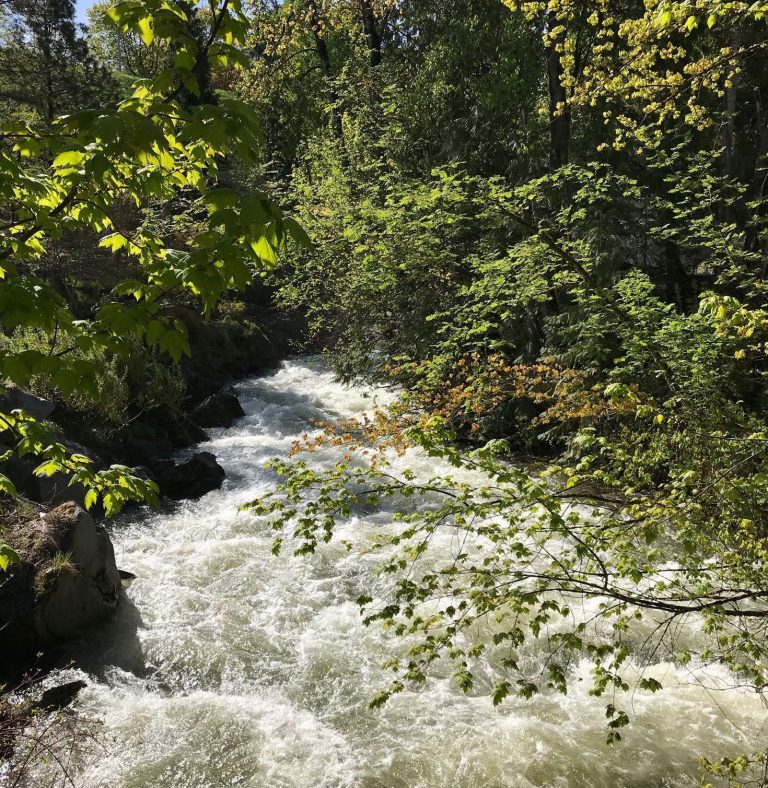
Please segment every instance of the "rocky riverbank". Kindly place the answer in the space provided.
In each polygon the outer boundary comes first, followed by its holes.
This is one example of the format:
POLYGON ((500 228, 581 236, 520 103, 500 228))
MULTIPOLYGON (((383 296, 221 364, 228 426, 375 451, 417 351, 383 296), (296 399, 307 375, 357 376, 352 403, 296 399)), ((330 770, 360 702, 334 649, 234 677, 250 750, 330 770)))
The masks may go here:
MULTIPOLYGON (((90 424, 83 414, 54 400, 16 389, 8 392, 7 407, 20 407, 59 427, 64 442, 105 466, 118 463, 136 467, 159 485, 161 496, 171 500, 195 498, 221 486, 226 474, 212 453, 200 452, 179 462, 171 458, 174 452, 207 439, 206 429, 229 426, 244 413, 229 381, 276 367, 302 339, 302 322, 277 319, 262 326, 219 321, 204 323, 190 310, 179 308, 174 316, 186 323, 193 353, 176 368, 184 380, 185 394, 182 408, 156 407, 137 412, 124 427, 107 434, 90 424)), ((0 575, 0 629, 4 641, 0 661, 0 684, 17 678, 28 669, 44 667, 51 662, 45 655, 55 651, 58 644, 107 619, 117 607, 121 592, 121 580, 108 534, 98 523, 99 513, 89 514, 82 509, 85 491, 69 485, 66 477, 36 477, 33 464, 22 457, 4 462, 3 471, 13 480, 26 502, 23 510, 8 503, 3 520, 4 538, 19 554, 23 562, 0 575)))
MULTIPOLYGON (((121 464, 140 468, 144 475, 158 483, 161 493, 173 499, 197 497, 222 484, 223 472, 210 458, 199 456, 186 463, 183 472, 171 458, 173 452, 207 440, 206 429, 229 426, 243 413, 237 398, 228 385, 230 381, 273 368, 302 341, 303 324, 300 320, 274 316, 260 325, 247 320, 240 324, 221 320, 204 323, 196 313, 182 307, 175 307, 173 317, 184 322, 189 336, 191 355, 172 367, 172 384, 183 391, 175 397, 143 396, 146 401, 138 405, 131 403, 121 422, 107 427, 94 418, 91 410, 74 407, 64 400, 10 388, 3 404, 6 409, 22 408, 37 418, 53 423, 61 433, 60 440, 73 451, 92 457, 100 467, 121 464), (188 490, 183 483, 185 478, 189 479, 188 490)), ((4 463, 3 471, 27 500, 52 507, 71 499, 82 505, 85 491, 69 485, 67 479, 57 476, 40 478, 34 475, 36 464, 32 459, 13 457, 4 463)), ((132 399, 141 400, 143 394, 140 381, 132 399)), ((148 380, 144 386, 162 387, 163 381, 148 380)))

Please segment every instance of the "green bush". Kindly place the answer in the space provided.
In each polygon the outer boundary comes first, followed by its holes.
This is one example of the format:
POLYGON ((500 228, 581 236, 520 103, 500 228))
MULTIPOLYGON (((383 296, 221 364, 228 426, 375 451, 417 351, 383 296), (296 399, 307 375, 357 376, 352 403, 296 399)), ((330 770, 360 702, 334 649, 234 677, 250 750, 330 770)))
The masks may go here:
POLYGON ((87 415, 104 425, 120 426, 138 412, 164 406, 175 413, 180 410, 186 394, 186 386, 179 368, 138 342, 131 343, 130 351, 123 357, 102 349, 81 350, 69 344, 67 335, 60 335, 51 340, 38 329, 19 329, 3 341, 10 352, 18 353, 29 350, 52 354, 67 354, 73 362, 86 362, 95 370, 96 380, 95 393, 79 390, 64 392, 57 386, 49 375, 39 374, 32 378, 31 387, 34 393, 59 403, 70 411, 87 415))
POLYGON ((95 372, 96 390, 85 391, 77 389, 65 393, 53 381, 50 375, 39 374, 32 377, 30 388, 34 393, 57 402, 74 411, 92 414, 102 421, 115 424, 122 423, 126 417, 130 399, 130 390, 126 369, 119 359, 103 349, 82 350, 71 344, 70 339, 66 334, 58 334, 50 338, 43 331, 33 328, 21 328, 2 340, 4 352, 20 353, 26 351, 37 351, 49 355, 67 355, 72 362, 87 362, 95 372))

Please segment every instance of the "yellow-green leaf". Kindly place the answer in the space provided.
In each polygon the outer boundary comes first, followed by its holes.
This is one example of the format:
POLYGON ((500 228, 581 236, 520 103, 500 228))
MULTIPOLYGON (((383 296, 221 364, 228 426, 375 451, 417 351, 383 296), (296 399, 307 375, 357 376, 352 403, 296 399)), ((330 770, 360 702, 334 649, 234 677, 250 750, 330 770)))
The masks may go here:
POLYGON ((140 36, 144 44, 148 46, 151 44, 154 39, 154 33, 152 27, 152 17, 143 17, 138 21, 138 25, 140 36))

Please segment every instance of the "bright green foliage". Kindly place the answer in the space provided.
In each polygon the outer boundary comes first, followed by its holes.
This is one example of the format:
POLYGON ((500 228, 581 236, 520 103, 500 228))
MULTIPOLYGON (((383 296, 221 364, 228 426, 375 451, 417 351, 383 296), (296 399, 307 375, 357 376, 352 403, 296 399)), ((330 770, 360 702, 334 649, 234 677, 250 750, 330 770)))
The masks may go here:
MULTIPOLYGON (((1 132, 6 145, 0 152, 0 196, 9 209, 0 230, 0 319, 4 333, 34 330, 50 338, 48 348, 5 345, 0 354, 0 376, 22 387, 42 377, 66 395, 98 396, 98 373, 94 360, 102 355, 127 356, 137 339, 176 360, 189 351, 185 325, 162 315, 163 300, 176 290, 198 298, 208 315, 227 288, 247 286, 255 272, 273 266, 289 235, 305 239, 294 223, 285 224, 282 211, 261 193, 240 201, 234 191, 216 186, 217 163, 226 154, 252 161, 261 142, 253 111, 233 97, 222 98, 217 105, 182 102, 183 95, 200 93, 197 77, 202 63, 241 65, 243 56, 236 44, 243 39, 247 25, 238 1, 214 6, 203 45, 189 37, 189 6, 164 0, 128 1, 111 6, 107 16, 122 32, 138 35, 147 46, 157 39, 175 50, 175 63, 151 79, 136 80, 131 96, 113 109, 90 109, 61 117, 45 132, 26 122, 7 125, 1 132), (49 241, 79 229, 102 235, 100 245, 128 263, 136 274, 116 285, 113 300, 98 307, 92 320, 76 319, 63 299, 48 282, 34 275, 34 261, 44 254, 49 241), (168 199, 186 189, 205 224, 184 250, 171 249, 147 222, 127 227, 113 219, 114 205, 127 201, 141 207, 150 199, 168 199)), ((18 454, 35 454, 42 460, 38 474, 64 473, 89 488, 88 505, 100 502, 110 514, 132 499, 154 500, 157 488, 120 466, 98 472, 86 457, 72 456, 54 440, 48 428, 23 412, 0 413, 0 419, 18 454)))
MULTIPOLYGON (((299 554, 314 551, 319 541, 330 541, 337 523, 386 500, 397 525, 366 548, 380 553, 380 572, 391 580, 379 596, 359 599, 367 623, 381 622, 412 643, 404 658, 391 663, 398 676, 375 704, 409 686, 423 684, 435 660, 452 660, 458 685, 469 691, 480 655, 496 667, 500 682, 492 692, 494 704, 513 691, 527 698, 544 687, 566 693, 572 666, 585 656, 593 660, 593 694, 601 696, 629 686, 624 671, 636 645, 635 624, 646 615, 654 622, 653 633, 643 646, 650 651, 676 652, 675 620, 698 620, 708 639, 702 651, 681 653, 680 660, 719 661, 756 688, 765 687, 766 553, 765 433, 749 434, 749 418, 737 409, 708 411, 728 401, 706 386, 713 403, 695 397, 702 382, 694 377, 664 403, 652 401, 646 390, 613 382, 597 395, 612 424, 582 429, 573 436, 570 455, 537 477, 508 463, 508 442, 495 440, 473 451, 455 448, 456 435, 435 416, 406 429, 407 439, 454 470, 423 479, 380 462, 370 465, 350 447, 354 459, 323 473, 300 461, 275 461, 271 467, 286 481, 249 508, 272 523, 279 547, 292 543, 299 554), (552 654, 542 669, 517 658, 522 646, 533 639, 552 654), (450 535, 456 548, 451 562, 428 560, 431 540, 450 535), (477 636, 479 622, 493 631, 493 647, 477 636), (572 613, 591 600, 597 601, 586 621, 572 613)), ((648 333, 648 341, 666 350, 679 342, 683 321, 673 316, 648 333)), ((618 741, 629 714, 609 704, 609 741, 618 741)), ((705 350, 714 332, 711 318, 692 316, 705 350)), ((647 313, 616 296, 616 304, 639 322, 647 313)), ((658 692, 660 684, 648 677, 639 688, 658 692)), ((732 337, 725 337, 713 349, 724 355, 732 337)), ((647 363, 644 346, 636 361, 647 363)))
POLYGON ((10 565, 19 562, 19 556, 6 544, 0 542, 0 567, 3 571, 7 570, 10 565))
POLYGON ((357 198, 344 183, 327 184, 320 194, 311 182, 296 184, 305 202, 299 218, 315 240, 315 248, 294 259, 290 271, 280 271, 284 300, 305 306, 313 329, 319 335, 338 330, 336 344, 340 369, 350 375, 364 370, 381 373, 370 353, 372 343, 385 354, 380 359, 388 364, 402 356, 417 357, 428 352, 426 342, 434 332, 429 322, 436 312, 453 306, 459 292, 471 279, 472 271, 503 250, 505 233, 503 215, 487 208, 490 196, 489 184, 482 179, 464 177, 454 168, 434 170, 427 181, 382 177, 374 194, 357 198))
MULTIPOLYGON (((718 662, 757 691, 765 690, 768 490, 768 307, 766 303, 767 16, 761 4, 590 3, 411 0, 253 2, 214 4, 204 12, 171 0, 130 0, 97 12, 95 49, 113 67, 141 76, 117 107, 75 112, 41 132, 32 117, 6 129, 0 156, 0 195, 7 210, 0 228, 1 375, 24 387, 32 382, 82 404, 121 390, 137 342, 177 360, 189 349, 184 325, 166 316, 166 298, 181 293, 212 313, 224 292, 268 271, 283 304, 302 307, 342 375, 368 374, 400 385, 404 397, 391 412, 343 433, 351 457, 326 474, 299 460, 274 462, 285 484, 249 507, 275 526, 275 553, 290 544, 301 554, 332 538, 338 521, 386 500, 398 513, 395 527, 375 543, 389 595, 359 598, 365 617, 409 639, 410 651, 372 705, 424 682, 437 660, 448 659, 462 691, 487 692, 493 704, 548 689, 567 692, 576 660, 592 660, 592 693, 605 697, 608 740, 616 743, 630 716, 612 696, 626 686, 640 618, 658 624, 641 650, 688 662, 718 662), (52 241, 75 230, 99 233, 101 246, 130 270, 88 320, 77 318, 36 267, 52 241), (386 465, 386 452, 413 445, 447 467, 426 479, 386 465), (683 617, 700 623, 704 636, 697 652, 676 643, 674 624, 683 617), (446 531, 460 547, 448 565, 423 560, 446 531), (537 671, 518 656, 532 639, 550 656, 537 671), (295 207, 299 225, 265 196, 273 188, 295 207), (498 674, 487 686, 477 679, 481 658, 498 674), (537 455, 536 473, 515 460, 513 451, 537 455), (141 207, 143 219, 124 222, 120 206, 141 207), (481 621, 494 630, 490 645, 476 635, 481 621), (573 614, 583 602, 595 612, 582 621, 573 614), (298 248, 281 257, 289 235, 298 248)), ((120 466, 102 472, 54 442, 45 426, 20 413, 2 414, 18 452, 40 455, 39 474, 67 471, 109 510, 157 492, 120 466)), ((742 782, 766 761, 760 754, 704 763, 713 776, 742 782)), ((639 691, 661 692, 661 683, 644 675, 639 691)))
POLYGON ((239 77, 236 88, 263 117, 268 157, 281 173, 290 174, 300 162, 317 180, 332 175, 321 167, 349 165, 343 176, 351 181, 359 174, 363 193, 370 181, 372 167, 380 171, 396 170, 407 176, 456 161, 466 161, 474 171, 486 174, 528 171, 541 147, 546 119, 538 112, 542 49, 538 35, 523 19, 507 12, 498 0, 462 0, 448 4, 439 0, 411 0, 405 3, 377 0, 371 2, 375 32, 372 39, 366 38, 362 10, 366 3, 299 0, 278 3, 262 0, 251 4, 252 27, 247 42, 258 55, 239 77), (309 141, 324 150, 307 151, 309 141), (327 61, 321 54, 321 41, 326 47, 327 61), (330 153, 334 161, 323 160, 330 153))
POLYGON ((68 357, 68 367, 73 373, 69 380, 60 375, 55 380, 44 373, 34 376, 30 381, 33 390, 39 395, 47 398, 60 399, 70 408, 77 410, 94 410, 106 421, 119 422, 127 403, 129 392, 125 363, 136 364, 141 353, 141 347, 137 342, 126 359, 110 355, 102 349, 90 348, 86 351, 71 348, 64 337, 49 337, 39 329, 16 330, 3 344, 6 352, 56 354, 66 350, 68 357), (86 374, 93 374, 94 384, 86 389, 80 386, 71 385, 86 374), (89 371, 78 376, 78 369, 89 371))
POLYGON ((156 76, 170 64, 169 42, 161 39, 155 39, 147 46, 142 39, 140 31, 124 30, 114 24, 106 14, 113 3, 106 1, 97 3, 88 8, 89 24, 89 45, 101 64, 105 64, 118 72, 133 77, 150 78, 156 76))
POLYGON ((4 123, 12 119, 34 119, 50 127, 57 115, 109 102, 114 99, 115 85, 109 72, 93 58, 87 43, 75 22, 75 3, 71 0, 11 0, 3 5, 3 12, 0 18, 0 117, 4 123))

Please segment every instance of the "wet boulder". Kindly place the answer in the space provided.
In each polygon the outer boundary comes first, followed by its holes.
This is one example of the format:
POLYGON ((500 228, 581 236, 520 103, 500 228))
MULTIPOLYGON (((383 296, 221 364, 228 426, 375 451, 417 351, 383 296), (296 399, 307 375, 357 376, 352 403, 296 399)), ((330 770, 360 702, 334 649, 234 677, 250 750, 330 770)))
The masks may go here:
POLYGON ((89 514, 71 501, 59 507, 40 519, 55 522, 43 532, 56 552, 49 565, 38 578, 37 591, 40 596, 36 610, 35 627, 42 642, 49 643, 65 640, 76 636, 86 629, 110 617, 117 607, 122 585, 115 561, 114 549, 105 528, 95 523, 89 514))
POLYGON ((129 588, 130 586, 136 578, 135 574, 127 570, 118 569, 118 572, 121 580, 122 588, 129 588))
POLYGON ((73 502, 68 502, 28 522, 19 524, 4 535, 21 556, 21 564, 10 567, 0 584, 0 627, 3 631, 3 650, 9 649, 9 656, 23 656, 72 638, 110 617, 116 609, 120 598, 121 580, 116 566, 113 546, 105 529, 95 523, 90 515, 73 502))
POLYGON ((187 393, 191 402, 200 402, 219 391, 224 381, 239 378, 256 371, 274 367, 281 360, 282 355, 262 328, 216 321, 197 326, 188 326, 191 356, 181 358, 180 366, 187 383, 187 393))
POLYGON ((32 704, 32 708, 48 712, 61 710, 69 706, 75 699, 82 689, 87 687, 87 683, 81 680, 76 680, 62 685, 54 686, 45 690, 40 697, 32 704))
POLYGON ((152 464, 159 459, 170 456, 174 449, 185 448, 209 439, 205 431, 187 416, 172 412, 169 408, 155 408, 132 423, 130 432, 123 437, 120 447, 122 458, 133 464, 152 464))
POLYGON ((223 388, 207 398, 192 411, 191 418, 200 427, 206 428, 221 427, 230 427, 236 418, 242 418, 245 414, 237 396, 231 388, 223 388))
POLYGON ((181 462, 167 461, 157 463, 153 470, 162 494, 177 500, 198 498, 213 490, 220 488, 226 476, 224 469, 218 464, 215 455, 209 452, 200 452, 181 462))

